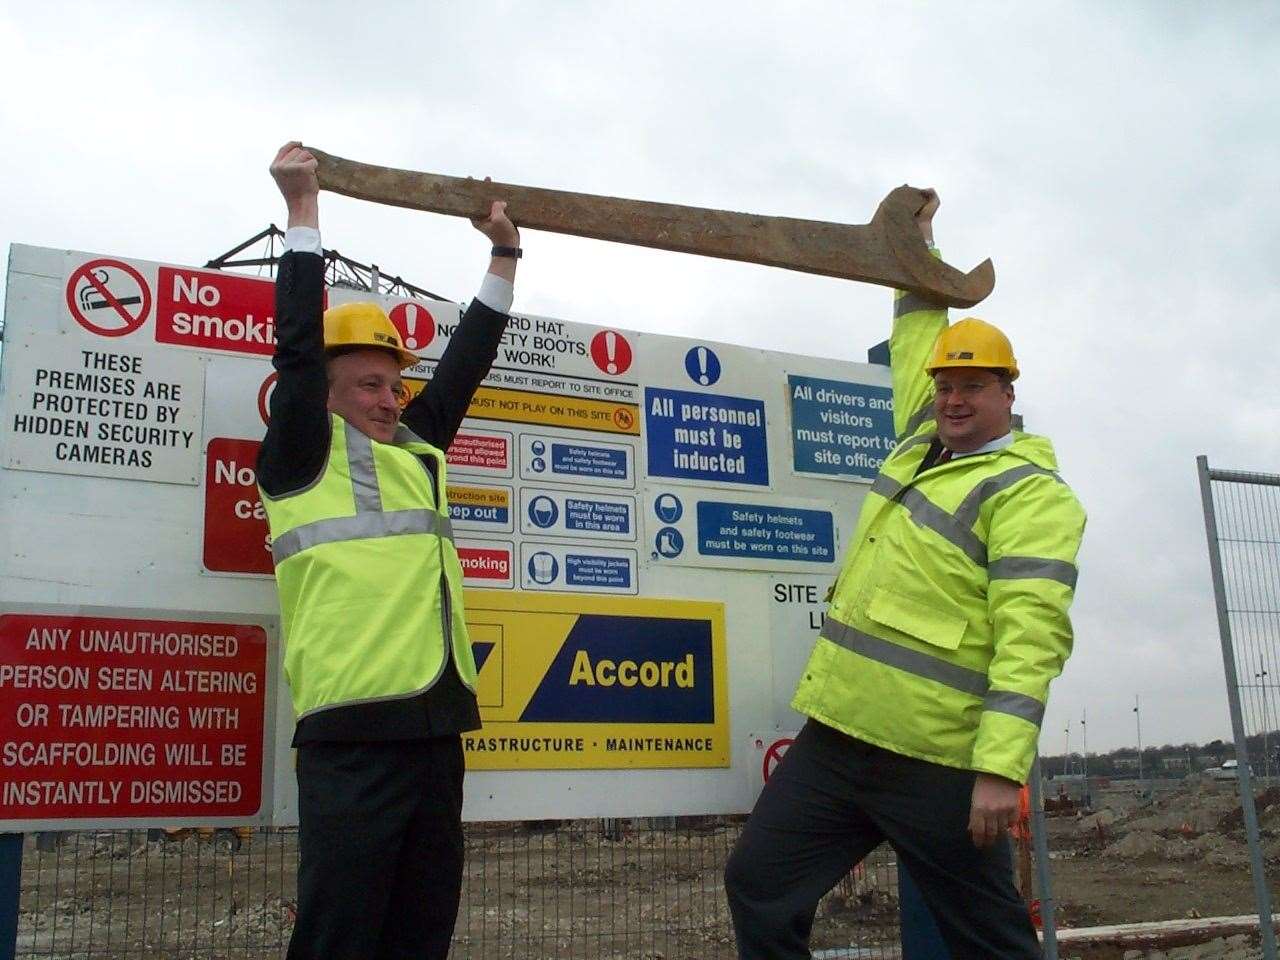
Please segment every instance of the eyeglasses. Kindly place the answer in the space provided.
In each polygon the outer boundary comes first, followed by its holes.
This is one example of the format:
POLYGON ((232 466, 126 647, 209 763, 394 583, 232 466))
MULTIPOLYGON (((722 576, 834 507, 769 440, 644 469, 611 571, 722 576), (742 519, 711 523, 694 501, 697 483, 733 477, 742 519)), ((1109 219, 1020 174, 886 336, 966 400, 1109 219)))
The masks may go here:
POLYGON ((989 387, 1000 385, 1000 380, 990 380, 992 381, 952 383, 947 382, 935 383, 935 392, 938 397, 944 399, 949 399, 955 396, 965 399, 976 397, 989 387))

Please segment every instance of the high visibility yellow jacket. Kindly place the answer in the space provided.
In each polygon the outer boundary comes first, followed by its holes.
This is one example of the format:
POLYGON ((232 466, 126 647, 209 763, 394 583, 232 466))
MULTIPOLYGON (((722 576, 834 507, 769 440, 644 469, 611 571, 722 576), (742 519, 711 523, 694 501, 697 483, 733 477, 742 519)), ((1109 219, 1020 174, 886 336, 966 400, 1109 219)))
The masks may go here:
POLYGON ((930 349, 947 322, 946 313, 899 292, 891 341, 897 444, 865 498, 854 535, 833 593, 827 618, 792 702, 796 710, 860 739, 906 755, 949 766, 984 771, 1025 783, 1034 756, 1049 686, 1071 651, 1073 634, 1068 612, 1077 578, 1076 558, 1086 520, 1082 507, 1058 474, 1053 448, 1046 438, 1015 431, 1007 447, 959 458, 916 473, 938 431, 932 408, 932 382, 923 369, 930 349))
POLYGON ((284 664, 298 718, 333 707, 415 696, 434 685, 451 659, 462 682, 474 691, 476 672, 462 607, 462 572, 454 545, 445 495, 445 455, 401 425, 392 444, 376 442, 332 413, 328 461, 315 484, 277 499, 260 490, 269 521, 285 639, 284 664), (434 460, 435 484, 420 457, 434 460), (452 657, 446 657, 446 638, 451 645, 452 657))

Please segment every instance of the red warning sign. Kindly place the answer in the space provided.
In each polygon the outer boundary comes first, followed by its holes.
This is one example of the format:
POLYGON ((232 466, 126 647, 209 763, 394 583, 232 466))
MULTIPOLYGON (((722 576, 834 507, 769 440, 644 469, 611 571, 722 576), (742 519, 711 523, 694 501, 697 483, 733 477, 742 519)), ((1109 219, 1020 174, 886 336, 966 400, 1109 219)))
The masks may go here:
POLYGON ((406 349, 416 352, 424 350, 433 341, 436 330, 436 322, 432 315, 422 303, 410 300, 396 305, 389 311, 389 316, 399 333, 406 349))
POLYGON ((274 574, 270 547, 269 529, 256 481, 256 460, 260 443, 255 441, 214 437, 207 446, 203 540, 203 564, 206 570, 219 573, 274 574))
POLYGON ((270 398, 278 379, 278 373, 274 371, 264 379, 259 389, 257 399, 259 414, 265 426, 270 424, 270 398))
POLYGON ((156 342, 193 347, 267 356, 273 355, 275 344, 274 281, 218 272, 166 267, 158 270, 156 322, 156 342))
POLYGON ((481 546, 476 541, 468 545, 458 544, 457 549, 465 585, 479 587, 509 587, 513 585, 512 566, 513 545, 505 542, 488 544, 481 546))
POLYGON ((446 454, 446 460, 449 467, 476 470, 492 471, 508 476, 511 472, 511 454, 512 440, 510 434, 480 433, 461 431, 455 435, 454 439, 446 454))
POLYGON ((51 821, 86 818, 248 817, 260 812, 266 684, 267 636, 258 625, 106 617, 0 614, 0 695, 7 706, 0 714, 0 739, 5 776, 0 783, 0 821, 51 821))
POLYGON ((147 282, 135 268, 121 261, 108 259, 96 259, 81 265, 69 277, 66 288, 66 300, 70 313, 77 323, 90 332, 101 336, 116 337, 127 335, 140 328, 149 316, 151 308, 151 295, 147 282))
POLYGON ((628 370, 632 362, 632 349, 626 338, 614 331, 606 330, 598 333, 593 337, 590 346, 590 354, 595 365, 606 374, 619 375, 628 370))
POLYGON ((762 768, 763 781, 767 783, 776 767, 791 745, 795 742, 794 738, 785 737, 772 742, 765 751, 762 768))

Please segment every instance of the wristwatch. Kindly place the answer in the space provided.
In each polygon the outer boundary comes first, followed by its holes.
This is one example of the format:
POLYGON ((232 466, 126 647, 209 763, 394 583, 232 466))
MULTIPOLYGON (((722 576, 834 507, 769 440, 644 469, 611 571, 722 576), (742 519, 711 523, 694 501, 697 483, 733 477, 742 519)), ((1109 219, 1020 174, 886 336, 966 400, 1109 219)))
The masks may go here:
POLYGON ((494 245, 491 251, 491 256, 518 259, 522 257, 522 249, 518 247, 506 246, 500 246, 494 245))

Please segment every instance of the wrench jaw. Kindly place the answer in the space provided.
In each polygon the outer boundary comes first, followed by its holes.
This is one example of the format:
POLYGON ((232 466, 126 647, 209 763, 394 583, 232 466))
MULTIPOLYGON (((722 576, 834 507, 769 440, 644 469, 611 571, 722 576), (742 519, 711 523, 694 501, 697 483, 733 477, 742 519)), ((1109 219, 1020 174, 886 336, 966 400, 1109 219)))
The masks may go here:
POLYGON ((985 299, 995 286, 995 267, 989 258, 966 273, 933 256, 915 223, 915 215, 922 202, 922 193, 917 189, 904 184, 890 192, 881 203, 869 225, 884 243, 896 263, 900 276, 893 278, 893 284, 934 301, 940 306, 968 308, 985 299))

